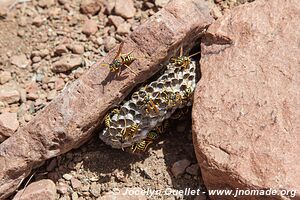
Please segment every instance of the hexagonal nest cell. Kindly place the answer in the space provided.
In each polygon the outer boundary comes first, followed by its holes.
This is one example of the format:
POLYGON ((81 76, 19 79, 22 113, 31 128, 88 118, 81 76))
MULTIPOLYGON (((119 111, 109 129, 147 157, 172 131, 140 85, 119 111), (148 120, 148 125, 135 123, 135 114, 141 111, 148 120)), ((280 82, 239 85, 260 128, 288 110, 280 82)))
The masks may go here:
POLYGON ((99 136, 105 143, 110 145, 114 148, 126 148, 140 142, 147 137, 147 133, 163 123, 164 120, 169 118, 176 109, 192 105, 192 98, 196 84, 196 61, 191 61, 190 65, 186 68, 170 63, 166 67, 165 71, 158 78, 158 79, 146 85, 141 87, 136 91, 134 92, 129 100, 124 102, 120 107, 117 112, 115 110, 108 113, 109 125, 101 132, 99 136))

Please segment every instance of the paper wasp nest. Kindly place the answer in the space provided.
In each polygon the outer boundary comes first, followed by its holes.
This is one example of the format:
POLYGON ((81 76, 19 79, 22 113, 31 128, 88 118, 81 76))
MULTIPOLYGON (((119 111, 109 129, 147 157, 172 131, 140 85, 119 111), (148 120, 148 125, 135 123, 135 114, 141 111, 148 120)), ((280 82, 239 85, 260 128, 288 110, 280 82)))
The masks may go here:
POLYGON ((191 60, 189 67, 185 68, 169 63, 163 73, 157 80, 152 82, 147 85, 142 87, 137 91, 132 94, 131 99, 123 103, 119 109, 119 113, 110 112, 110 126, 105 128, 100 134, 99 137, 106 143, 110 145, 114 148, 125 148, 137 143, 146 138, 148 132, 152 130, 166 119, 168 119, 177 108, 182 108, 186 106, 190 106, 192 97, 196 83, 196 62, 191 60), (131 131, 135 126, 134 134, 127 136, 127 132, 131 131))

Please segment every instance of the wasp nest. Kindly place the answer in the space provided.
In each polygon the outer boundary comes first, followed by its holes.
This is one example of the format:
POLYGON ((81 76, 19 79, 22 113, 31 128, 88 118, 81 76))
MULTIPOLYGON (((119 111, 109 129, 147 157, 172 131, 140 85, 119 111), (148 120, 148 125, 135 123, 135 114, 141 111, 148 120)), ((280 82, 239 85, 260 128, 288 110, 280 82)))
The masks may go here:
POLYGON ((123 148, 128 147, 141 141, 147 137, 147 133, 163 123, 164 119, 168 119, 177 108, 182 108, 186 106, 190 106, 192 97, 196 83, 196 61, 192 61, 186 68, 171 63, 167 65, 166 69, 158 79, 141 88, 132 94, 131 99, 123 103, 118 110, 114 110, 107 115, 106 120, 106 128, 101 132, 99 137, 106 143, 110 145, 114 148, 123 148))

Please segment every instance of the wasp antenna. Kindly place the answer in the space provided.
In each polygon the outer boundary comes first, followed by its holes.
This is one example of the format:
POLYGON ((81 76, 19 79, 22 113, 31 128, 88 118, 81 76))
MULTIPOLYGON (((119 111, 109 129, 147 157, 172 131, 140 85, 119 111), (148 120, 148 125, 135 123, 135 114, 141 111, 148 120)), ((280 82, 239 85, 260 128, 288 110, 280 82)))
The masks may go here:
POLYGON ((116 55, 113 60, 114 60, 120 55, 124 45, 124 41, 121 42, 116 55))
POLYGON ((183 47, 181 45, 180 50, 180 58, 183 54, 183 47))
POLYGON ((127 54, 127 56, 132 54, 134 50, 130 51, 130 52, 125 54, 126 56, 127 54))
POLYGON ((199 54, 202 52, 200 51, 198 52, 193 54, 187 57, 189 57, 189 58, 199 54))
POLYGON ((136 75, 138 74, 127 65, 125 63, 124 66, 128 68, 130 71, 136 75))

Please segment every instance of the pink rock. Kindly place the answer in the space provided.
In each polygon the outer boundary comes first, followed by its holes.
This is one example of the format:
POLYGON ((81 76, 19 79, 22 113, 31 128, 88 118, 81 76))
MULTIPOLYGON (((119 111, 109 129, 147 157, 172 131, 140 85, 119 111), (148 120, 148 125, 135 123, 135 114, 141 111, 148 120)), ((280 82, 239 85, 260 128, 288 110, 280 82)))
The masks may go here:
POLYGON ((103 4, 105 7, 105 12, 106 14, 111 15, 113 10, 115 6, 115 2, 113 1, 104 1, 103 4))
POLYGON ((199 168, 198 164, 194 164, 186 168, 186 172, 192 175, 197 176, 199 173, 199 168))
POLYGON ((51 70, 54 72, 66 72, 71 70, 76 67, 80 66, 82 63, 82 58, 80 56, 70 55, 66 55, 68 56, 63 56, 60 60, 54 63, 53 62, 53 66, 51 70))
POLYGON ((61 182, 59 182, 57 186, 57 192, 61 194, 65 194, 69 191, 71 191, 71 189, 69 185, 65 183, 61 182))
POLYGON ((162 7, 166 5, 170 0, 155 0, 155 5, 159 7, 162 7))
POLYGON ((0 72, 0 84, 3 84, 11 80, 12 79, 11 72, 9 71, 4 71, 0 72))
POLYGON ((0 18, 6 18, 7 17, 8 9, 4 7, 3 8, 1 4, 0 7, 1 5, 0 10, 0 18))
MULTIPOLYGON (((138 28, 128 37, 124 41, 124 52, 129 52, 134 50, 134 56, 146 58, 132 64, 138 75, 135 75, 125 68, 122 72, 127 78, 114 80, 109 76, 109 69, 103 67, 99 67, 101 63, 110 63, 115 56, 118 49, 118 46, 111 50, 108 54, 93 65, 78 79, 72 83, 35 116, 31 121, 21 128, 11 137, 0 144, 0 199, 6 198, 10 194, 15 191, 19 184, 29 173, 31 169, 47 159, 55 157, 79 146, 90 139, 96 129, 100 124, 107 111, 115 105, 121 103, 126 96, 140 83, 148 79, 155 73, 161 69, 160 63, 169 59, 180 47, 182 43, 187 44, 187 48, 191 48, 199 37, 201 32, 213 21, 206 1, 202 0, 177 0, 171 2, 157 13, 148 21, 138 28), (188 16, 186 13, 187 9, 189 12, 188 16)), ((103 160, 103 162, 109 162, 109 160, 103 160)))
POLYGON ((84 52, 84 46, 79 44, 73 44, 71 45, 66 45, 68 46, 66 47, 72 51, 72 53, 77 54, 83 54, 84 52))
POLYGON ((66 45, 62 44, 60 45, 59 45, 55 48, 54 53, 56 56, 60 56, 68 52, 66 45))
POLYGON ((81 3, 80 7, 80 11, 84 14, 88 14, 95 15, 98 13, 101 8, 101 3, 100 5, 99 1, 95 0, 83 0, 81 3))
POLYGON ((20 68, 25 68, 31 64, 31 61, 28 59, 27 59, 25 54, 19 54, 21 55, 16 55, 11 57, 11 64, 13 64, 20 68))
POLYGON ((118 28, 118 26, 122 24, 124 22, 126 21, 122 18, 123 17, 112 15, 111 15, 107 18, 109 19, 109 23, 112 24, 117 28, 118 28))
POLYGON ((37 83, 33 82, 34 83, 29 84, 26 89, 27 94, 26 98, 27 96, 27 99, 31 100, 35 100, 39 98, 38 91, 39 91, 39 87, 37 83))
POLYGON ((82 184, 81 183, 79 180, 73 177, 72 179, 71 177, 71 184, 73 189, 75 189, 75 190, 80 188, 82 184))
POLYGON ((98 26, 96 22, 93 20, 87 20, 84 24, 82 30, 83 33, 88 36, 95 34, 98 30, 98 26))
POLYGON ((0 88, 0 101, 4 102, 8 104, 11 104, 19 102, 20 98, 20 94, 18 90, 16 89, 4 87, 5 88, 0 88))
POLYGON ((62 78, 58 78, 55 82, 55 89, 58 91, 62 90, 64 88, 65 84, 64 80, 62 78))
MULTIPOLYGON (((287 1, 283 4, 281 0, 265 1, 260 0, 236 8, 221 18, 208 28, 208 32, 203 39, 201 61, 202 78, 198 84, 194 98, 193 113, 193 129, 195 149, 201 170, 202 176, 207 189, 263 189, 270 188, 275 189, 300 191, 300 105, 300 58, 299 37, 300 5, 297 1, 287 1)), ((299 191, 294 198, 277 196, 273 197, 251 196, 251 199, 271 198, 275 199, 300 199, 299 191)), ((235 199, 231 196, 211 196, 211 199, 235 199)))
POLYGON ((129 23, 123 22, 125 23, 120 24, 117 29, 117 33, 121 35, 125 35, 129 33, 130 31, 131 25, 129 23))
POLYGON ((110 36, 108 37, 104 40, 104 47, 106 51, 110 51, 112 49, 116 46, 116 42, 117 42, 115 38, 110 36))
POLYGON ((172 172, 175 177, 178 177, 184 173, 186 168, 192 163, 189 160, 185 159, 182 160, 180 160, 174 163, 171 169, 172 172))
POLYGON ((54 160, 53 158, 47 166, 46 170, 49 172, 53 171, 57 166, 58 162, 57 164, 57 160, 55 157, 54 160))
POLYGON ((30 184, 24 189, 26 190, 23 189, 18 192, 13 199, 14 200, 55 200, 56 198, 56 188, 54 182, 49 179, 44 179, 30 184))
POLYGON ((41 16, 37 16, 33 19, 32 24, 38 27, 40 27, 43 23, 44 21, 42 17, 41 16))
POLYGON ((136 10, 135 6, 134 8, 134 4, 133 0, 116 0, 115 3, 115 13, 120 16, 126 19, 133 18, 135 14, 136 10))
POLYGON ((4 113, 0 114, 0 135, 7 137, 9 137, 18 129, 19 125, 19 123, 17 117, 17 113, 4 113))
POLYGON ((43 8, 48 8, 54 5, 55 3, 55 1, 53 0, 40 0, 38 3, 39 6, 43 8))

